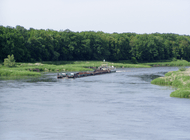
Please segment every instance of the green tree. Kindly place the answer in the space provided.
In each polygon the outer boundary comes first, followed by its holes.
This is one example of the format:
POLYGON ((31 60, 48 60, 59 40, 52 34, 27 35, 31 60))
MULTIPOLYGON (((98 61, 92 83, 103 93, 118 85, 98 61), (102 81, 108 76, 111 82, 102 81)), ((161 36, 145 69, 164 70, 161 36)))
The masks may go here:
POLYGON ((4 66, 13 67, 15 66, 15 61, 13 53, 10 57, 10 55, 6 56, 9 58, 5 58, 4 61, 4 66))
POLYGON ((7 27, 0 26, 0 61, 2 61, 10 54, 14 54, 15 59, 19 62, 44 61, 74 60, 100 60, 105 59, 109 61, 126 60, 131 60, 132 57, 135 57, 137 61, 154 61, 170 59, 174 57, 178 59, 184 58, 182 59, 190 60, 190 36, 185 35, 169 34, 158 34, 160 33, 148 34, 122 33, 123 34, 115 33, 105 33, 100 31, 96 32, 92 31, 77 32, 73 32, 68 29, 64 31, 44 30, 37 30, 31 28, 28 30, 21 26, 11 27, 7 26, 7 27))

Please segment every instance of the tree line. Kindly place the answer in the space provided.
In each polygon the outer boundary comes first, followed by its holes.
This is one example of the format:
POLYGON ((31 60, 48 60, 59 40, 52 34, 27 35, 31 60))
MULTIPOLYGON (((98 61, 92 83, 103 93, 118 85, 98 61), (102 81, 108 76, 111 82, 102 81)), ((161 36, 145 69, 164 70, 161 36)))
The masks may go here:
POLYGON ((47 61, 57 61, 80 60, 103 60, 103 59, 111 61, 126 60, 130 60, 135 57, 137 61, 154 61, 165 60, 173 58, 180 59, 182 58, 190 61, 190 36, 186 35, 170 34, 172 33, 162 34, 158 33, 148 34, 124 33, 111 33, 113 34, 105 33, 100 31, 96 32, 92 31, 76 32, 70 31, 69 29, 62 31, 57 31, 48 29, 46 30, 39 30, 31 28, 28 30, 21 26, 11 27, 9 26, 5 27, 0 25, 0 61, 3 61, 9 55, 13 54, 17 62, 24 62, 47 61))

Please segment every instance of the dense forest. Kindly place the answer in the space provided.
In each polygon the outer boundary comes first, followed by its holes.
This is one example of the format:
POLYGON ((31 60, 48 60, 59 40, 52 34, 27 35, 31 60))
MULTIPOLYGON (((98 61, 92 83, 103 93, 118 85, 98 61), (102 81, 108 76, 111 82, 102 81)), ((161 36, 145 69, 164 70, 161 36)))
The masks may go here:
POLYGON ((99 31, 99 32, 90 31, 78 32, 73 32, 67 29, 63 31, 45 30, 38 30, 31 28, 28 30, 21 26, 9 27, 0 26, 0 61, 4 61, 7 56, 13 54, 17 62, 24 62, 47 61, 70 60, 101 60, 105 59, 110 61, 125 60, 130 60, 134 57, 139 61, 153 61, 166 60, 174 58, 179 59, 183 58, 184 59, 190 61, 190 36, 185 35, 171 34, 172 33, 164 34, 157 33, 149 34, 123 33, 114 33, 110 34, 99 31))

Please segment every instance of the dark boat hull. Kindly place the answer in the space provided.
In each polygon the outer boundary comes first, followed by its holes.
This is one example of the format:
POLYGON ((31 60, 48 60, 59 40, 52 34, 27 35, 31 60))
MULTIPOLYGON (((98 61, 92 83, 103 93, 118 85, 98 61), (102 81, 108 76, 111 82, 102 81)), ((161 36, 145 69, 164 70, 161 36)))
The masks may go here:
POLYGON ((60 79, 62 79, 66 77, 69 78, 77 78, 89 76, 99 75, 109 73, 116 72, 116 68, 115 70, 109 70, 111 69, 105 70, 101 69, 97 69, 92 72, 82 72, 74 73, 70 74, 72 73, 66 74, 66 76, 61 76, 58 74, 57 78, 60 79))

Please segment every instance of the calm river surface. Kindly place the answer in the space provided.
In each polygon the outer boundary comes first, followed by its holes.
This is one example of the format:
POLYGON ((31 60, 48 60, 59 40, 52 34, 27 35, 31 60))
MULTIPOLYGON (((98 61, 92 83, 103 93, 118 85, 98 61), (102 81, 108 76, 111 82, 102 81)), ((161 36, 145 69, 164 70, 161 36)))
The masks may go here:
POLYGON ((88 77, 73 79, 56 79, 56 73, 48 73, 39 78, 26 79, 22 80, 0 80, 0 140, 109 140, 190 140, 190 99, 171 98, 169 95, 174 90, 170 87, 160 86, 150 84, 151 80, 159 76, 163 76, 166 72, 171 71, 178 70, 178 67, 155 67, 153 68, 140 68, 136 69, 132 68, 119 69, 116 73, 88 77))

